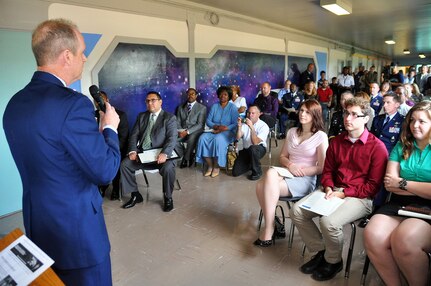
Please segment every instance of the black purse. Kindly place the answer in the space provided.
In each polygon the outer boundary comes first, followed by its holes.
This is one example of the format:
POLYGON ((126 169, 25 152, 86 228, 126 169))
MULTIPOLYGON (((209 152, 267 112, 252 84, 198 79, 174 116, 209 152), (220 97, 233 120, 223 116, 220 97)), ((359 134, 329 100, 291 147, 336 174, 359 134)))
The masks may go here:
POLYGON ((277 204, 275 214, 275 218, 274 237, 277 238, 284 238, 286 237, 285 224, 285 219, 284 210, 282 206, 277 204), (281 219, 277 214, 277 209, 280 209, 281 217, 281 219))

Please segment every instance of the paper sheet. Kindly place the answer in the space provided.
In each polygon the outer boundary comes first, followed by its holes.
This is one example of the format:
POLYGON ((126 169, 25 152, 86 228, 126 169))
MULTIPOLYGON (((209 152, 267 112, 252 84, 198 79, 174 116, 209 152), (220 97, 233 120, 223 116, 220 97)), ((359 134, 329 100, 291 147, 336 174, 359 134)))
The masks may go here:
POLYGON ((294 178, 293 174, 286 168, 280 167, 271 166, 271 168, 275 169, 278 173, 280 176, 288 178, 294 178))
MULTIPOLYGON (((162 148, 154 148, 156 149, 151 149, 143 151, 143 152, 138 154, 140 162, 143 164, 149 163, 153 163, 157 161, 157 157, 160 153, 162 150, 162 148)), ((171 156, 168 156, 168 159, 174 159, 179 158, 178 154, 173 149, 171 156)))
POLYGON ((334 212, 345 200, 335 197, 329 199, 325 199, 325 193, 320 191, 314 191, 307 199, 300 204, 301 208, 311 211, 324 216, 328 216, 334 212))
POLYGON ((17 239, 6 248, 0 252, 0 285, 15 285, 13 286, 27 285, 35 279, 51 266, 55 262, 29 239, 24 235, 23 235, 17 239))

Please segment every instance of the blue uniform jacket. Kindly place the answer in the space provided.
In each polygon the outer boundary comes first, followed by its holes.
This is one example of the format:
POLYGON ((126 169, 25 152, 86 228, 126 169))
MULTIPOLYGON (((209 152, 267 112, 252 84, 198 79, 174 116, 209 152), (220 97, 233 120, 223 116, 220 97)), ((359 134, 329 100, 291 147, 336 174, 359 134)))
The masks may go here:
POLYGON ((119 167, 120 159, 118 136, 112 129, 106 129, 100 134, 94 115, 94 107, 87 97, 66 87, 53 75, 45 72, 37 71, 28 85, 12 97, 5 110, 3 122, 7 140, 20 174, 23 186, 23 215, 26 234, 55 261, 55 266, 60 269, 71 269, 88 267, 101 263, 109 254, 110 246, 102 209, 102 199, 98 191, 97 185, 106 185, 114 178, 119 167))
POLYGON ((293 108, 296 110, 298 110, 300 104, 304 101, 304 97, 302 93, 297 92, 294 94, 291 92, 290 92, 283 95, 283 106, 287 108, 293 108))
POLYGON ((376 117, 380 112, 383 106, 383 96, 379 93, 376 97, 372 98, 370 102, 370 107, 374 109, 376 117))
POLYGON ((389 154, 398 141, 401 133, 402 125, 404 118, 405 117, 397 112, 393 118, 383 127, 386 115, 382 114, 374 118, 372 125, 371 132, 384 143, 389 154))

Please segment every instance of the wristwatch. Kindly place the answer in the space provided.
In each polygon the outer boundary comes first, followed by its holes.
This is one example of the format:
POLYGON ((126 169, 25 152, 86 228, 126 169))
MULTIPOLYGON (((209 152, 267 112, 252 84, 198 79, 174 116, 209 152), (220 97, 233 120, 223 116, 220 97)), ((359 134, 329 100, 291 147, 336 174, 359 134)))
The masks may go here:
POLYGON ((403 179, 399 181, 399 187, 401 190, 405 190, 406 192, 407 188, 407 183, 406 179, 403 179))
POLYGON ((335 187, 332 189, 336 192, 340 192, 344 193, 344 188, 339 187, 335 187))

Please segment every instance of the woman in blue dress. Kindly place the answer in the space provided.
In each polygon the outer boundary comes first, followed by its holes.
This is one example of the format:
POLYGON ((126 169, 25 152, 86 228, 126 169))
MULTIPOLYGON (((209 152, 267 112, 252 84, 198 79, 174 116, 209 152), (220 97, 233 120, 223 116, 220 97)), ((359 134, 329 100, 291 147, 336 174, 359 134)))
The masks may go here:
POLYGON ((228 145, 234 141, 237 127, 238 109, 234 104, 229 102, 232 98, 232 90, 228 87, 222 86, 217 89, 217 94, 219 99, 219 103, 215 103, 211 108, 206 121, 206 125, 213 131, 203 133, 200 137, 198 142, 196 154, 196 161, 202 163, 204 159, 208 167, 208 168, 204 175, 205 176, 215 177, 219 175, 220 167, 225 167, 226 163, 227 149, 228 145))

